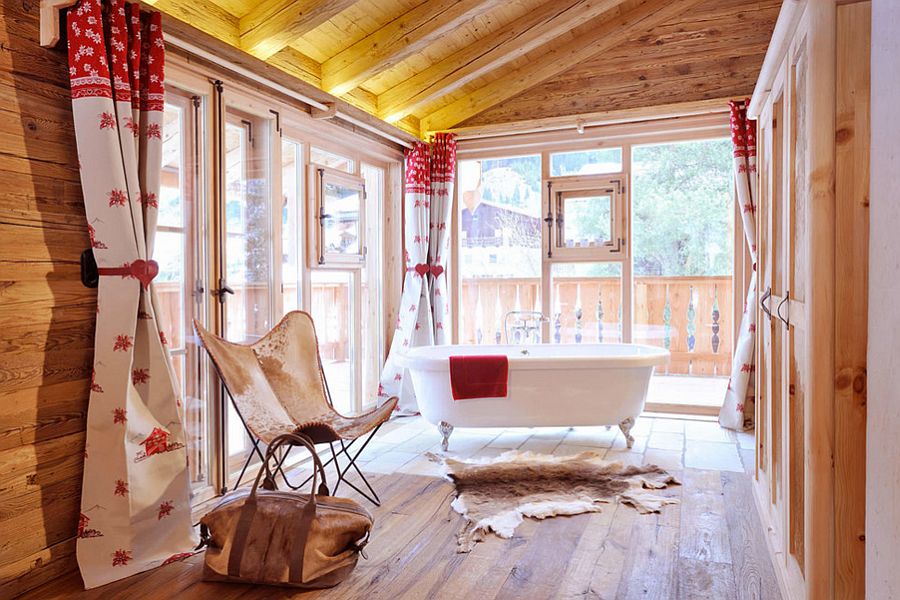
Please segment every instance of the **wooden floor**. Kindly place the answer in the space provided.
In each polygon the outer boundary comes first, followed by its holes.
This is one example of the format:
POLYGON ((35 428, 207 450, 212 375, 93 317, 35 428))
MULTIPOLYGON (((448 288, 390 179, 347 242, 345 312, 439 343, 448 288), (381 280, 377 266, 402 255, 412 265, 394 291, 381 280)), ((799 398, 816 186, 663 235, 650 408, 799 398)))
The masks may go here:
POLYGON ((450 453, 462 457, 498 455, 511 447, 562 455, 592 449, 626 462, 656 462, 678 474, 684 483, 672 490, 683 502, 665 507, 661 514, 641 515, 627 505, 611 506, 602 513, 526 521, 509 541, 491 537, 468 554, 457 554, 455 537, 463 521, 449 506, 454 494, 451 484, 437 477, 437 466, 421 454, 438 449, 439 437, 422 419, 400 419, 391 422, 373 443, 366 468, 385 503, 374 511, 376 523, 367 555, 347 581, 332 590, 300 593, 281 588, 201 582, 202 555, 85 593, 76 574, 29 593, 26 598, 205 598, 224 600, 240 598, 381 599, 536 599, 553 598, 634 599, 780 598, 762 529, 752 499, 749 476, 743 472, 742 460, 752 460, 753 437, 721 430, 716 423, 643 417, 637 427, 635 448, 626 450, 620 433, 599 428, 556 429, 464 430, 453 433, 450 453))

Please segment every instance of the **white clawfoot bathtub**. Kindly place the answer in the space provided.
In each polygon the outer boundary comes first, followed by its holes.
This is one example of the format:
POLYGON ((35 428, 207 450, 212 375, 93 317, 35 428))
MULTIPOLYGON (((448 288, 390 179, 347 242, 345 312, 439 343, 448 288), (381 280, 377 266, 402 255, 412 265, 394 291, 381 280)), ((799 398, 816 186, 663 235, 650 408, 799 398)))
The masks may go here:
POLYGON ((511 427, 619 425, 630 448, 634 442, 630 430, 644 406, 650 379, 655 366, 666 365, 670 356, 667 350, 651 346, 632 344, 542 344, 525 346, 503 345, 453 345, 413 348, 404 359, 410 373, 420 411, 427 421, 439 427, 443 437, 443 448, 447 449, 449 436, 454 427, 511 427), (508 397, 453 400, 449 372, 449 357, 463 355, 502 355, 509 356, 508 397))

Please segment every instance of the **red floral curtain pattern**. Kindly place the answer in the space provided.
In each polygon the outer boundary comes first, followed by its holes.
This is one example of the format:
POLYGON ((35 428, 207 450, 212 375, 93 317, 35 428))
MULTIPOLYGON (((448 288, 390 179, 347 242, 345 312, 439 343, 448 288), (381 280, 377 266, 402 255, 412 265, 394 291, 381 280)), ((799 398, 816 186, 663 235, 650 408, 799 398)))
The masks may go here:
POLYGON ((405 164, 405 197, 404 228, 406 272, 394 336, 379 387, 380 400, 395 396, 399 397, 398 412, 406 414, 415 414, 418 408, 412 384, 399 360, 409 348, 447 343, 449 339, 450 298, 448 290, 445 261, 449 247, 450 233, 449 227, 456 167, 456 140, 453 134, 439 133, 431 144, 418 143, 407 152, 405 164))
POLYGON ((162 155, 162 130, 164 99, 164 46, 159 13, 142 13, 138 5, 118 0, 81 0, 67 15, 71 93, 78 154, 89 236, 100 275, 93 373, 88 411, 81 513, 78 525, 77 557, 86 588, 92 588, 186 556, 195 543, 191 522, 182 411, 164 335, 158 328, 152 280, 159 270, 151 257, 156 224, 162 155))
POLYGON ((746 102, 730 101, 732 139, 734 147, 734 172, 738 203, 741 208, 743 230, 752 262, 752 273, 745 303, 740 330, 735 349, 731 373, 724 403, 719 416, 719 422, 724 427, 739 430, 752 428, 754 419, 754 394, 757 280, 757 247, 755 218, 757 187, 756 141, 756 121, 747 119, 746 102))

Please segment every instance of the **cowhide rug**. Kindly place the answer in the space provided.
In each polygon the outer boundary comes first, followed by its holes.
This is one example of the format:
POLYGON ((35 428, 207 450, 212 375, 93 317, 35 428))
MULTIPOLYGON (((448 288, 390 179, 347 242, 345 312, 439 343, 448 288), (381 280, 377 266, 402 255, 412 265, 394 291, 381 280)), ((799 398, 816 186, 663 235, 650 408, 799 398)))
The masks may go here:
POLYGON ((491 531, 503 538, 510 538, 525 516, 542 519, 558 515, 569 515, 601 511, 603 505, 619 501, 632 506, 642 513, 659 512, 663 505, 677 503, 678 499, 653 492, 679 483, 674 476, 654 465, 635 466, 601 460, 599 454, 589 451, 573 456, 552 456, 512 450, 494 458, 460 460, 429 454, 432 460, 443 463, 446 477, 455 484, 457 495, 451 506, 467 520, 466 526, 458 537, 458 552, 468 552, 483 538, 483 534, 491 531))

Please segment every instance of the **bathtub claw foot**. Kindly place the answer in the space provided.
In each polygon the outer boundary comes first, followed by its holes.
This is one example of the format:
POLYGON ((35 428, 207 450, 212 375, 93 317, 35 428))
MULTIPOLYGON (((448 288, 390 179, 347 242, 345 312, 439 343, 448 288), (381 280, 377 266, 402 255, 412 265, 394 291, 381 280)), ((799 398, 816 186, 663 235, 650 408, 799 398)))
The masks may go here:
POLYGON ((629 417, 619 423, 619 427, 625 437, 627 448, 630 449, 633 447, 635 439, 630 433, 635 423, 634 418, 629 417))
POLYGON ((449 423, 445 421, 441 421, 438 426, 439 431, 442 437, 441 447, 444 452, 448 452, 449 442, 449 438, 453 431, 454 427, 449 423))

